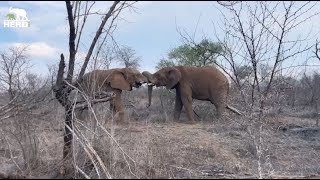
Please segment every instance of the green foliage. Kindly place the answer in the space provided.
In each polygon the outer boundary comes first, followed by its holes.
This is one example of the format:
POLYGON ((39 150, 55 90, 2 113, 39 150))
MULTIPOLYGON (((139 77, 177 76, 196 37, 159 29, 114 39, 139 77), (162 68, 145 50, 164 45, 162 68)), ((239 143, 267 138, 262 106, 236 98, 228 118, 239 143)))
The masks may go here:
POLYGON ((168 55, 168 59, 161 59, 159 63, 157 64, 156 68, 159 69, 170 66, 179 65, 187 65, 199 67, 209 65, 211 65, 215 63, 216 59, 223 50, 222 46, 218 43, 211 42, 210 40, 206 39, 204 39, 198 44, 193 45, 185 44, 171 50, 168 55))
POLYGON ((173 60, 167 59, 161 59, 158 63, 156 67, 157 71, 158 70, 165 67, 170 67, 175 66, 175 64, 173 60))

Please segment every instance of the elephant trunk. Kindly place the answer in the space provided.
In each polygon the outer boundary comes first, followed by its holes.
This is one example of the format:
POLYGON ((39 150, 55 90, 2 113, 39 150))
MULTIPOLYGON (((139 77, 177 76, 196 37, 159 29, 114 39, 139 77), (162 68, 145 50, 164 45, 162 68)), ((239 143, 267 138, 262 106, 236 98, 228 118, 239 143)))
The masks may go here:
POLYGON ((153 86, 152 85, 148 85, 148 106, 146 107, 150 107, 151 106, 152 94, 153 86))
POLYGON ((147 71, 142 72, 142 74, 147 78, 148 88, 148 105, 147 107, 151 106, 152 96, 152 92, 153 88, 154 84, 153 86, 151 79, 152 79, 152 74, 147 71))

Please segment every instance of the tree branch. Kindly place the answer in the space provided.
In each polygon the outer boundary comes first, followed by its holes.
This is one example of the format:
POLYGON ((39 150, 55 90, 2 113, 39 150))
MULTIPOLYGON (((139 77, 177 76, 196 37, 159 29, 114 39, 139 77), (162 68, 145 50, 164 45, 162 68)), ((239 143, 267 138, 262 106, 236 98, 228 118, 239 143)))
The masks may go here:
POLYGON ((121 1, 115 1, 111 7, 110 8, 108 12, 105 16, 101 24, 100 25, 99 29, 98 29, 94 38, 92 42, 88 52, 85 58, 84 63, 82 67, 78 78, 81 78, 84 74, 89 61, 91 56, 96 43, 102 32, 103 28, 107 21, 109 19, 113 12, 116 7, 116 5, 121 1))
POLYGON ((74 18, 72 12, 72 6, 70 3, 70 1, 66 1, 66 4, 68 16, 68 20, 70 29, 69 42, 69 54, 70 52, 69 61, 69 65, 68 72, 66 80, 69 82, 72 82, 72 80, 74 69, 75 54, 76 54, 75 46, 75 42, 76 36, 75 29, 74 18))

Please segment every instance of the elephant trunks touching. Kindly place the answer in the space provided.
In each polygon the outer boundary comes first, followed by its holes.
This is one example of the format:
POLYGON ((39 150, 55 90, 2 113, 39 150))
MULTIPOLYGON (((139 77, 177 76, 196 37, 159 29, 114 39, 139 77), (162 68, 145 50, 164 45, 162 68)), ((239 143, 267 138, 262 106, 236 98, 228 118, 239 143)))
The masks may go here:
POLYGON ((150 107, 151 106, 152 96, 153 87, 155 84, 151 81, 153 80, 152 75, 150 72, 146 71, 142 72, 142 75, 146 77, 147 78, 148 94, 148 103, 147 107, 150 107))
POLYGON ((148 85, 148 106, 146 107, 150 107, 151 105, 152 97, 153 85, 148 85))
POLYGON ((235 113, 239 115, 242 115, 239 110, 238 110, 235 108, 231 106, 227 105, 227 107, 226 108, 235 113))
POLYGON ((92 99, 99 99, 103 98, 109 93, 113 93, 114 97, 112 102, 110 102, 110 108, 113 112, 113 114, 119 113, 119 122, 124 120, 124 109, 121 97, 122 91, 132 91, 133 87, 139 88, 143 84, 147 82, 147 78, 144 76, 137 70, 133 68, 116 68, 104 70, 100 69, 96 69, 83 75, 83 76, 73 83, 71 84, 76 88, 77 88, 92 99))

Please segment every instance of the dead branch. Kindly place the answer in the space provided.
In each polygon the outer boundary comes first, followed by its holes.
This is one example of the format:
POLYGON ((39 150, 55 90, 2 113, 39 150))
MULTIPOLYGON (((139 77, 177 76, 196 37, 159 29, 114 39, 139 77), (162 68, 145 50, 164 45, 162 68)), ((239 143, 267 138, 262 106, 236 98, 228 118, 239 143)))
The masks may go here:
POLYGON ((70 3, 70 1, 66 1, 66 4, 68 16, 69 27, 70 29, 69 34, 70 32, 69 39, 69 66, 66 80, 70 82, 72 82, 73 73, 74 69, 74 64, 76 52, 75 46, 76 32, 74 21, 74 17, 72 13, 72 6, 70 3))
POLYGON ((83 65, 80 72, 79 77, 80 78, 84 75, 86 68, 92 54, 94 48, 100 36, 105 25, 107 21, 111 16, 113 12, 116 7, 116 5, 121 1, 115 1, 111 7, 110 8, 108 12, 105 16, 103 20, 100 25, 99 29, 98 29, 94 38, 91 44, 87 54, 84 61, 83 65))
MULTIPOLYGON (((115 97, 108 97, 110 98, 97 99, 90 101, 90 103, 91 105, 99 103, 107 102, 113 99, 115 97)), ((86 103, 85 105, 83 101, 78 101, 77 103, 76 101, 75 109, 79 109, 88 108, 88 104, 86 103)))
MULTIPOLYGON (((90 104, 91 106, 98 103, 102 103, 107 102, 111 100, 114 100, 112 99, 116 96, 114 95, 111 97, 99 99, 94 99, 90 101, 90 104)), ((75 104, 75 109, 83 109, 88 108, 89 104, 87 103, 85 102, 87 101, 77 101, 75 104)))
POLYGON ((241 1, 217 1, 217 3, 219 3, 221 5, 226 7, 235 5, 236 4, 241 1))
POLYGON ((320 54, 319 56, 320 49, 318 47, 319 42, 317 41, 316 40, 315 48, 315 52, 314 52, 316 56, 316 57, 320 62, 320 54))
POLYGON ((78 51, 79 45, 83 30, 86 23, 86 21, 88 17, 91 13, 90 12, 92 8, 95 3, 95 2, 92 3, 88 9, 88 2, 86 2, 85 11, 84 9, 84 14, 82 15, 80 15, 80 9, 78 10, 78 14, 79 15, 75 16, 78 20, 79 22, 80 16, 83 16, 83 19, 80 30, 79 31, 78 29, 78 24, 77 27, 76 31, 77 41, 76 48, 75 48, 77 53, 78 51), (78 35, 78 30, 79 32, 79 33, 78 35))

